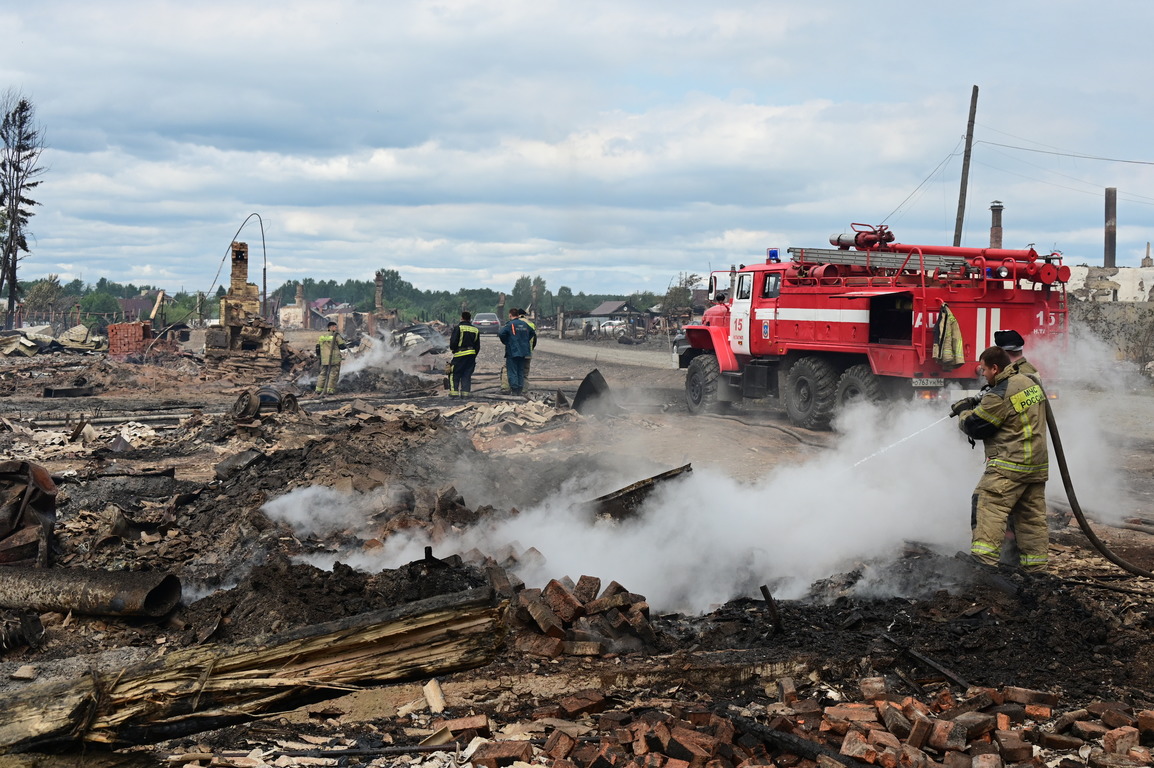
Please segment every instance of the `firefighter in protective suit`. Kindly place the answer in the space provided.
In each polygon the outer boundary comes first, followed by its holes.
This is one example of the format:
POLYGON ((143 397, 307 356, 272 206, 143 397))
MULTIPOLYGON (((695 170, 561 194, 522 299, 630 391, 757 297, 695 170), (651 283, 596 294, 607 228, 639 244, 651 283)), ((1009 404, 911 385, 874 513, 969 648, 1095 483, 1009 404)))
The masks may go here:
POLYGON ((316 348, 316 353, 320 363, 320 367, 315 388, 316 394, 335 394, 340 375, 342 357, 340 351, 347 348, 347 341, 337 330, 337 323, 329 322, 325 333, 318 337, 316 348))
POLYGON ((951 415, 958 416, 960 429, 973 440, 984 441, 985 469, 972 497, 972 534, 971 555, 981 563, 994 566, 998 563, 1008 519, 1015 514, 1020 567, 1028 571, 1044 571, 1048 562, 1048 529, 1046 519, 1045 484, 1048 478, 1048 459, 1045 394, 1037 380, 1015 370, 1006 351, 998 347, 989 347, 979 357, 979 370, 989 386, 980 397, 963 398, 953 405, 951 415))

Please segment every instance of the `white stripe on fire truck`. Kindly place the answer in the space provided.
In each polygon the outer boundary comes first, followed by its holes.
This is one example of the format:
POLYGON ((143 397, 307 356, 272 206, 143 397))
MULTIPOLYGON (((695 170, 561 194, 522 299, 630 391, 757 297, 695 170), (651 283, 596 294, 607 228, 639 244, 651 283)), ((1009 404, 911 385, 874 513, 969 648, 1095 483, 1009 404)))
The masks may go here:
MULTIPOLYGON (((783 321, 826 322, 853 323, 869 323, 869 309, 789 308, 778 307, 776 320, 783 321)), ((773 310, 755 310, 755 320, 769 320, 774 319, 773 310)))
POLYGON ((990 317, 991 319, 989 329, 990 336, 987 344, 983 346, 983 351, 986 347, 994 345, 994 333, 1001 328, 1000 313, 1000 308, 990 308, 990 317))

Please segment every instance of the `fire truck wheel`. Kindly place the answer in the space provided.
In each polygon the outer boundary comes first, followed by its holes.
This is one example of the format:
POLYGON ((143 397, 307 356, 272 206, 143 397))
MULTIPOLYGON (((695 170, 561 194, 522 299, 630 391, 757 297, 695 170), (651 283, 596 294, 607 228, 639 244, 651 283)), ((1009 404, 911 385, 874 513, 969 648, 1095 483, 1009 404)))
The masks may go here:
POLYGON ((821 429, 827 427, 834 411, 837 391, 837 372, 829 362, 819 357, 805 357, 796 361, 788 370, 782 400, 790 421, 796 426, 808 429, 821 429))
POLYGON ((853 365, 845 371, 838 380, 836 396, 837 407, 841 408, 851 403, 859 401, 877 402, 885 398, 885 393, 881 379, 874 373, 868 364, 853 365))
POLYGON ((686 399, 689 411, 694 414, 699 414, 708 410, 717 403, 718 383, 720 375, 720 368, 716 357, 711 354, 701 354, 691 360, 687 370, 686 385, 686 399))

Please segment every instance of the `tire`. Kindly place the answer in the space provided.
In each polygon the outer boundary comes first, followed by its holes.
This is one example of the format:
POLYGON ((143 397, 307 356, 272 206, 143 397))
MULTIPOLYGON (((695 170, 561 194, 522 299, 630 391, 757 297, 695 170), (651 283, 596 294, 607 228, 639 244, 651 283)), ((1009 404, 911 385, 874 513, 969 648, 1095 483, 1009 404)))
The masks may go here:
POLYGON ((788 370, 782 395, 782 400, 789 419, 796 426, 807 429, 822 429, 828 426, 835 408, 837 391, 837 372, 829 362, 820 357, 803 357, 795 362, 788 370))
POLYGON ((691 414, 700 414, 715 407, 718 401, 718 387, 720 375, 720 366, 715 356, 711 354, 700 354, 692 359, 688 367, 685 388, 687 405, 691 414))
POLYGON ((836 404, 839 409, 859 401, 872 402, 877 402, 886 399, 885 388, 881 379, 872 370, 868 364, 859 364, 848 368, 838 379, 836 394, 836 404))

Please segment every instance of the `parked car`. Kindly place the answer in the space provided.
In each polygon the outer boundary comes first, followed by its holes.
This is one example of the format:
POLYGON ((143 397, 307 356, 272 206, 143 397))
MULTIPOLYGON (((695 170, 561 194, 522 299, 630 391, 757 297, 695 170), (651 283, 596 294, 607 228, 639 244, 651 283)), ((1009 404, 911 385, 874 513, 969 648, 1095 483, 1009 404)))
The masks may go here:
POLYGON ((477 328, 480 333, 497 333, 501 324, 497 314, 493 313, 477 313, 473 318, 473 325, 477 328))

